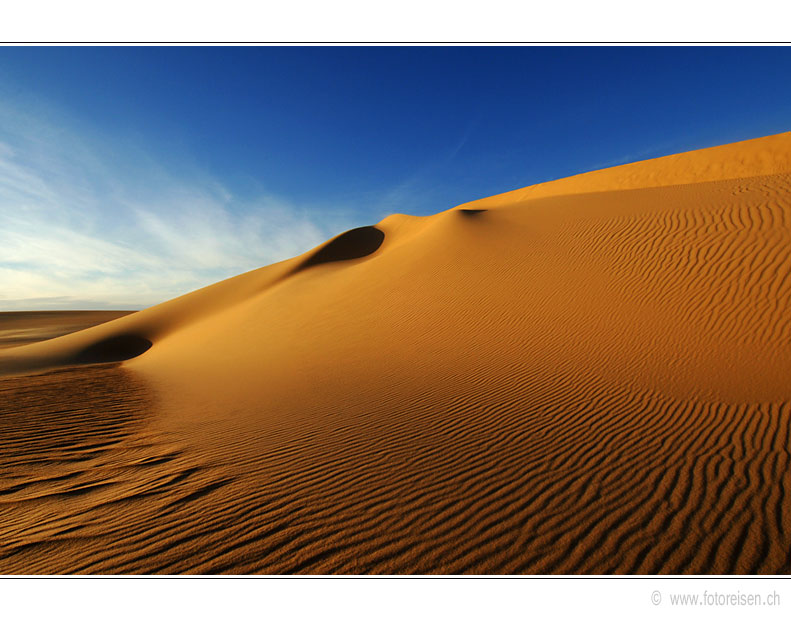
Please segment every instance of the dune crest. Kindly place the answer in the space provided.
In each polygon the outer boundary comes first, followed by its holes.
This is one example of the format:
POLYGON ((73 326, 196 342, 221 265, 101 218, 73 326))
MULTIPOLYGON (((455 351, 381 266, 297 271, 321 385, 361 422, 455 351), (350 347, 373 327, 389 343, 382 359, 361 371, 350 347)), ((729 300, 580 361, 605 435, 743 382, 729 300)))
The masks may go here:
POLYGON ((791 168, 791 131, 781 134, 647 160, 584 173, 570 177, 538 184, 486 198, 467 205, 496 205, 512 204, 531 199, 572 194, 615 191, 676 185, 682 185, 787 173, 791 168))
POLYGON ((376 224, 344 233, 298 257, 244 274, 143 311, 56 339, 0 351, 0 450, 1 571, 6 572, 257 573, 783 573, 791 571, 791 387, 791 133, 596 171, 483 199, 428 217, 393 215, 376 224))

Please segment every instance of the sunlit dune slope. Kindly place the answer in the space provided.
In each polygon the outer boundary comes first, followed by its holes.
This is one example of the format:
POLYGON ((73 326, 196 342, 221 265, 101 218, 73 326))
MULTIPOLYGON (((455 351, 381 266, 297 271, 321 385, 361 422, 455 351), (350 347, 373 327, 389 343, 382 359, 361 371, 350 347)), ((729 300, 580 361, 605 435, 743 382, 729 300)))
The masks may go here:
POLYGON ((494 572, 786 572, 791 570, 791 438, 791 133, 597 171, 486 198, 429 217, 391 216, 374 226, 348 231, 305 255, 236 277, 147 310, 64 337, 0 352, 0 391, 6 392, 4 447, 24 457, 0 466, 9 487, 0 493, 1 532, 0 569, 9 572, 494 572), (35 416, 54 409, 69 413, 65 422, 35 416), (84 388, 68 399, 56 390, 63 383, 84 388), (113 411, 108 432, 92 413, 113 411), (46 442, 53 425, 62 445, 46 442), (81 365, 124 360, 120 366, 81 365))

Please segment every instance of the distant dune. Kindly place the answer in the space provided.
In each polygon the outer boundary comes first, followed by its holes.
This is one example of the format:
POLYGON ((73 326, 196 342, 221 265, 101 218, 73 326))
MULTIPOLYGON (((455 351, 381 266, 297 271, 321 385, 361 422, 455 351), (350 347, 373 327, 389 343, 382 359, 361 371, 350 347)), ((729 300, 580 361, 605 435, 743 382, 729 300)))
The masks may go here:
POLYGON ((491 197, 427 217, 392 215, 374 226, 354 229, 299 257, 244 274, 143 311, 49 340, 0 349, 0 572, 11 573, 788 573, 791 563, 791 133, 596 171, 491 197))
POLYGON ((14 347, 53 338, 80 330, 130 314, 132 311, 30 311, 26 312, 0 312, 0 348, 14 347))

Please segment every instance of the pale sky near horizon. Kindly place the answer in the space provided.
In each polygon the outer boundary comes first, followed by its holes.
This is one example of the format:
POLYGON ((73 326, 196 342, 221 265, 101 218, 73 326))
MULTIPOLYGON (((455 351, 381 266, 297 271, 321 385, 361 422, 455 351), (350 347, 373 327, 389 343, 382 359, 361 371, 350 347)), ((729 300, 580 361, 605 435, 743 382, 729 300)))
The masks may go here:
POLYGON ((142 308, 226 278, 303 252, 345 229, 377 222, 390 213, 433 214, 474 199, 594 169, 791 130, 791 49, 783 47, 748 48, 426 47, 195 47, 4 47, 0 49, 0 310, 142 308))

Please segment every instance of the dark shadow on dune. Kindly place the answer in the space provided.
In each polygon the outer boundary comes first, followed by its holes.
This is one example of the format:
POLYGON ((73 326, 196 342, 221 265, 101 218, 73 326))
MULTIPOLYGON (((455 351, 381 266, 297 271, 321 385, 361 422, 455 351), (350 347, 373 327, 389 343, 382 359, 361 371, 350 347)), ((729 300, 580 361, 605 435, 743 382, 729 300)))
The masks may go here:
POLYGON ((150 340, 135 334, 125 334, 108 338, 91 345, 79 352, 73 362, 84 364, 116 362, 131 359, 147 351, 153 345, 150 340))
POLYGON ((316 265, 360 258, 367 256, 375 252, 384 241, 385 235, 382 231, 373 226, 368 226, 353 229, 339 235, 331 240, 300 264, 293 272, 297 272, 316 265))
POLYGON ((478 215, 487 211, 486 209, 461 209, 457 211, 459 211, 463 216, 468 217, 474 217, 478 215))

